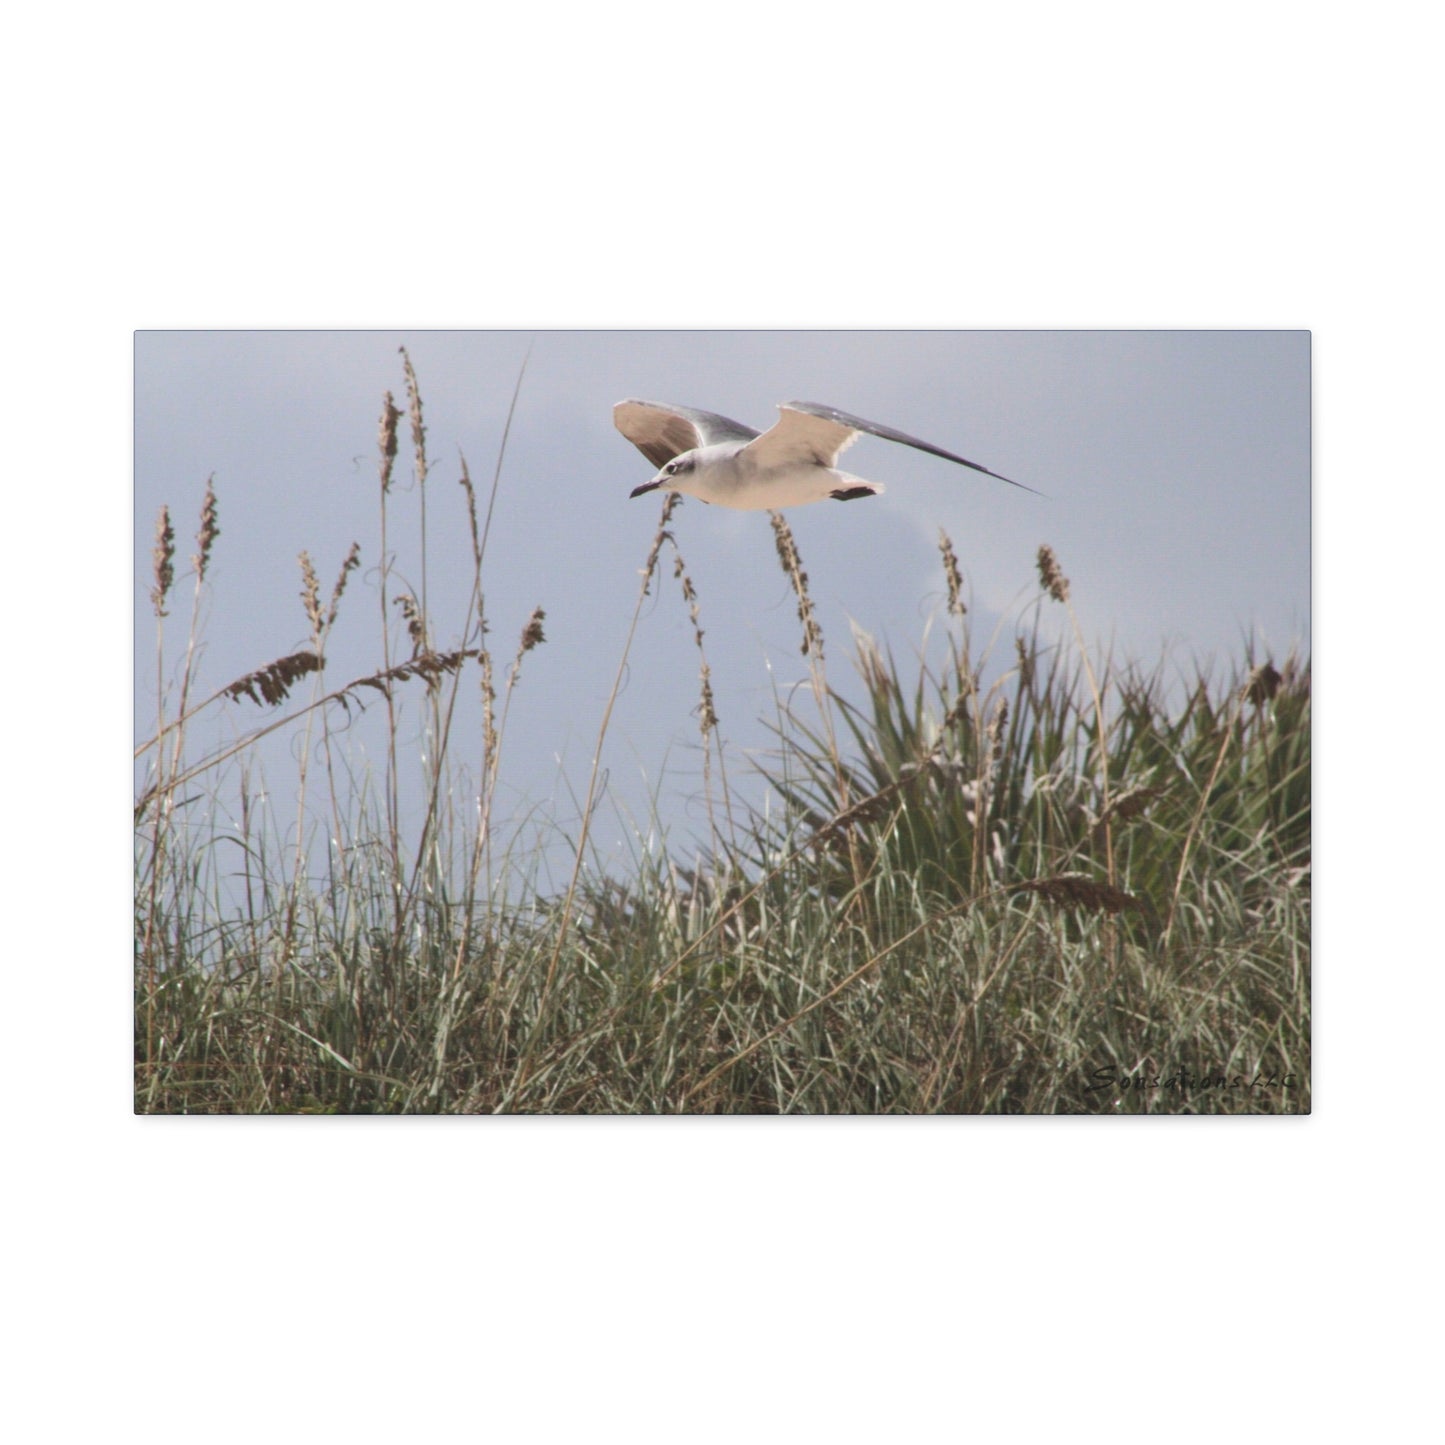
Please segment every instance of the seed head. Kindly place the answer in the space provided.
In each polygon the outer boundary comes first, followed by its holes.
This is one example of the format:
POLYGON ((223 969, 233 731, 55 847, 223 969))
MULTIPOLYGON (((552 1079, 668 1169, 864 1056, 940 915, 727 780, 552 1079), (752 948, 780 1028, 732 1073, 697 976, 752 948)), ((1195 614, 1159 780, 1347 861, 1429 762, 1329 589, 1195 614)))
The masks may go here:
POLYGON ((777 551, 784 571, 788 576, 798 599, 798 616, 803 625, 802 653, 822 660, 823 640, 821 628, 817 622, 808 586, 808 577, 802 566, 801 561, 791 529, 781 513, 774 511, 769 514, 774 533, 777 551))
POLYGON ((1046 544, 1040 546, 1037 561, 1042 586, 1055 601, 1062 603, 1067 602, 1069 595, 1069 582, 1063 573, 1051 547, 1046 544))
POLYGON ((961 616, 965 614, 966 607, 962 600, 962 579, 956 556, 950 539, 945 531, 940 528, 939 535, 939 545, 948 586, 948 610, 952 615, 961 616))
POLYGON ((313 638, 318 638, 322 630, 322 621, 319 604, 319 584, 313 565, 307 551, 303 550, 299 555, 303 584, 301 595, 306 613, 312 628, 313 638))
POLYGON ((418 485, 425 485, 427 473, 427 465, 422 406, 416 375, 407 350, 403 347, 399 349, 404 361, 404 369, 409 402, 409 418, 414 447, 418 485))
POLYGON ((389 391, 385 393, 379 433, 379 446, 381 457, 380 470, 382 494, 388 493, 391 484, 393 468, 398 448, 398 438, 397 429, 401 414, 394 404, 392 395, 389 391))
POLYGON ((522 633, 520 648, 520 653, 526 653, 545 641, 542 624, 545 618, 545 611, 540 606, 535 608, 522 633))
POLYGON ((157 524, 155 545, 153 551, 153 568, 154 584, 150 595, 157 617, 168 616, 164 604, 174 579, 174 534, 167 507, 162 506, 157 524))
POLYGON ((1276 695, 1283 680, 1281 674, 1268 662, 1252 671, 1242 691, 1242 696, 1256 707, 1261 707, 1276 695))
POLYGON ((217 519, 217 504, 211 477, 208 481, 201 517, 201 524, 198 536, 198 552, 193 558, 193 564, 197 573, 198 582, 203 581, 215 539, 221 534, 217 519))

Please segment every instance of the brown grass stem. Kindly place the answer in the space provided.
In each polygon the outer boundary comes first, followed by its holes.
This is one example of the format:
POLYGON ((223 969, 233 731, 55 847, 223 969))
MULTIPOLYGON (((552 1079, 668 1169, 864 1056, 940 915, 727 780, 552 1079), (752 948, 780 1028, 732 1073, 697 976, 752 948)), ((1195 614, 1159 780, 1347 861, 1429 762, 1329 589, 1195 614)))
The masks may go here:
POLYGON ((518 1096, 525 1085, 563 949, 567 939, 588 841, 601 768, 602 751, 616 701, 621 689, 644 601, 648 596, 662 546, 669 535, 667 528, 679 500, 679 493, 668 492, 641 576, 641 581, 613 684, 606 701, 599 727, 580 822, 573 864, 557 924, 557 938, 551 954, 537 1007, 537 1025, 530 1036, 519 1063, 516 1080, 509 1092, 509 1097, 518 1096))

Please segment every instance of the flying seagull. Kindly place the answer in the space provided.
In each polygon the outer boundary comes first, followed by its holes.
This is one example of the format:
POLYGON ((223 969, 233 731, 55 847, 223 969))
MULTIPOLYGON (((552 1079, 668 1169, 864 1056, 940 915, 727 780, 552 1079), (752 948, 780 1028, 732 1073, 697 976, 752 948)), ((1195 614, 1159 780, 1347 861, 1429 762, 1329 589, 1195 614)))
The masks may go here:
POLYGON ((654 478, 632 490, 631 498, 660 488, 695 496, 703 501, 741 510, 775 509, 829 499, 852 501, 882 492, 884 486, 836 469, 837 457, 863 433, 901 443, 978 471, 1028 491, 1033 490, 976 463, 907 434, 824 405, 797 401, 779 404, 780 419, 765 433, 711 412, 678 405, 629 399, 614 406, 615 426, 660 470, 654 478))

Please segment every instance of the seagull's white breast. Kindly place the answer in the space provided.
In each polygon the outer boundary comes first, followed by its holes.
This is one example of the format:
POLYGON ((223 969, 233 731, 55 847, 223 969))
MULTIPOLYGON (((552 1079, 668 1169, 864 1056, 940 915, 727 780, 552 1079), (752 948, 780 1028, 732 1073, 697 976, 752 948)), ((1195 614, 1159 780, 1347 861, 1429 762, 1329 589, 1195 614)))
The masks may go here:
POLYGON ((698 465, 677 483, 678 489, 709 503, 740 510, 764 510, 796 506, 828 498, 834 490, 856 485, 859 479, 827 467, 791 460, 776 465, 760 464, 749 450, 730 443, 698 450, 698 465))

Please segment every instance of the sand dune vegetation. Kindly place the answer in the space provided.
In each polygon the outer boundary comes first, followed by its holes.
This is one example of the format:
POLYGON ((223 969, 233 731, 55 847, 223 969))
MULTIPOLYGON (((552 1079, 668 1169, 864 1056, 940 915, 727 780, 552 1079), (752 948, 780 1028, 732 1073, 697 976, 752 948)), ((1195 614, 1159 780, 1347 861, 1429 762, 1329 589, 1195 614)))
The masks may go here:
POLYGON ((600 759, 645 600, 661 592, 686 611, 696 640, 703 849, 638 848, 631 872, 600 866, 589 832, 604 781, 598 763, 575 790, 581 803, 568 876, 544 888, 501 813, 510 701, 546 638, 546 608, 525 601, 505 622, 484 583, 492 510, 464 466, 446 502, 464 509, 473 580, 463 616, 430 614, 425 555, 409 559, 414 588, 382 566, 374 669, 350 680, 331 675, 327 646, 341 610, 369 603, 353 574, 395 546, 393 475, 407 434, 418 477, 431 470, 419 387, 407 360, 404 409, 385 396, 377 446, 375 536, 341 559, 329 588, 303 552, 299 585, 310 641, 219 686, 202 685, 200 647, 208 565, 224 541, 225 497, 206 487, 188 575, 178 576, 176 522, 166 509, 157 520, 149 603, 156 656, 153 724, 138 742, 134 864, 135 1109, 147 1113, 1302 1113, 1310 1110, 1310 671, 1308 658, 1240 656, 1229 675, 1179 677, 1095 654, 1074 618, 1066 561, 1046 546, 1019 561, 1038 587, 1004 635, 977 646, 953 543, 938 537, 948 643, 943 667, 900 666, 884 644, 853 635, 848 688, 835 687, 836 641, 824 637, 796 540, 783 514, 771 514, 779 564, 795 596, 808 682, 777 707, 765 810, 720 742, 700 597, 677 543, 669 495, 645 559, 616 687, 596 723, 600 759), (276 809, 255 807, 262 739, 295 734, 294 777, 265 779, 276 809), (384 756, 362 767, 350 753, 346 724, 359 708, 386 719, 384 756), (419 756, 397 721, 401 700, 424 714, 426 745, 419 756), (461 699, 481 711, 480 737, 457 724, 461 699), (241 720, 220 744, 211 722, 220 709, 241 720))

